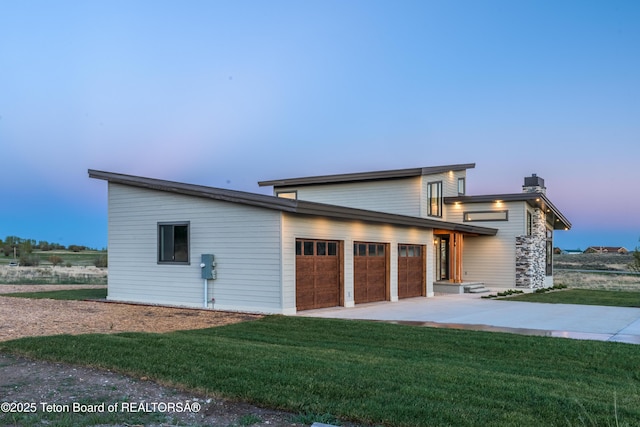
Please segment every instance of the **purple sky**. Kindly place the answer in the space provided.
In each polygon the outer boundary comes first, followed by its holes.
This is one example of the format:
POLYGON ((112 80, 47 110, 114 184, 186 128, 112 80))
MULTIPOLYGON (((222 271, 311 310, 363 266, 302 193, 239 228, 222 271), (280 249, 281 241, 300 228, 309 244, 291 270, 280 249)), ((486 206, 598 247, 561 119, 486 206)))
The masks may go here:
POLYGON ((101 248, 107 246, 106 183, 86 178, 89 168, 265 193, 256 181, 276 178, 475 162, 478 166, 468 172, 468 194, 520 192, 524 177, 534 172, 545 179, 550 199, 574 225, 572 231, 556 233, 556 246, 583 249, 590 245, 622 245, 631 249, 640 244, 640 1, 539 0, 345 1, 3 1, 0 12, 0 144, 4 185, 0 218, 0 239, 8 235, 101 248))

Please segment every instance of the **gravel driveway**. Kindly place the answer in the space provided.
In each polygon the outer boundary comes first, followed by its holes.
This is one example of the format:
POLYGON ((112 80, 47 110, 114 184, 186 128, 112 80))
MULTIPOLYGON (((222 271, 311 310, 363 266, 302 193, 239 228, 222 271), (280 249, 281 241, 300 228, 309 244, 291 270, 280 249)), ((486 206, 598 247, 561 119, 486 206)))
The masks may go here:
MULTIPOLYGON (((44 412, 43 402, 69 406, 78 401, 105 402, 112 405, 127 402, 197 403, 199 411, 167 414, 166 421, 144 425, 205 425, 228 426, 248 425, 257 426, 303 426, 295 421, 295 414, 265 409, 240 402, 234 402, 212 396, 197 395, 162 386, 144 378, 132 378, 111 372, 71 365, 31 360, 0 353, 0 404, 34 403, 39 412, 34 416, 41 417, 40 422, 51 424, 44 412)), ((11 297, 0 297, 0 342, 27 336, 40 336, 56 334, 107 333, 126 332, 165 332, 178 330, 206 328, 257 319, 260 315, 203 310, 85 301, 62 301, 46 299, 27 299, 11 297)), ((0 293, 27 292, 75 288, 80 286, 33 285, 0 285, 0 293)), ((0 425, 23 425, 22 421, 15 421, 14 415, 0 410, 0 425)), ((124 426, 133 424, 128 420, 118 424, 98 422, 102 426, 124 426)))

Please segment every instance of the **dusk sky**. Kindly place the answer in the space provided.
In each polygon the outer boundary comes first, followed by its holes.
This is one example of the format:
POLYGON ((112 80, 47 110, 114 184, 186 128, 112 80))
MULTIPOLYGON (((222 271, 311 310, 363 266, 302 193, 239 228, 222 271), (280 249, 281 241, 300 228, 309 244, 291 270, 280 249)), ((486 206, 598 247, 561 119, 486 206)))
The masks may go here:
POLYGON ((573 230, 556 232, 555 245, 567 249, 595 245, 637 247, 640 239, 640 1, 634 0, 481 0, 163 1, 61 1, 0 0, 0 154, 2 169, 0 239, 8 235, 101 248, 107 245, 107 183, 87 178, 88 168, 268 194, 271 188, 258 188, 258 180, 463 163, 477 163, 467 174, 467 194, 520 193, 524 177, 536 173, 545 179, 548 196, 573 224, 573 230))

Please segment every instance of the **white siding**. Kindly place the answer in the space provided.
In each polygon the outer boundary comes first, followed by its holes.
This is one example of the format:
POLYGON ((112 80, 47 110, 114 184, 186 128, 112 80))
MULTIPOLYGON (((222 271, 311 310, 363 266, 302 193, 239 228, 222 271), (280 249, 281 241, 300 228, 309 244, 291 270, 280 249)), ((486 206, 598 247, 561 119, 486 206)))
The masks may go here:
POLYGON ((215 298, 214 308, 266 312, 280 312, 281 302, 280 283, 280 212, 235 204, 109 183, 109 275, 108 298, 113 300, 204 307, 204 282, 201 278, 200 254, 211 253, 215 255, 217 279, 209 281, 209 299, 215 298), (171 221, 190 221, 190 265, 177 265, 157 264, 157 223, 171 221))
POLYGON ((297 199, 336 205, 404 215, 419 216, 420 212, 420 204, 421 182, 419 177, 401 179, 319 185, 313 185, 294 187, 286 187, 278 188, 277 192, 297 191, 297 199))
POLYGON ((489 287, 497 287, 514 288, 516 283, 516 270, 515 266, 516 250, 515 237, 525 233, 526 209, 526 202, 512 202, 510 203, 478 203, 463 205, 447 205, 448 219, 455 222, 463 223, 463 213, 478 211, 497 211, 508 210, 508 221, 495 221, 467 222, 470 224, 499 229, 496 236, 464 237, 463 266, 463 281, 468 282, 482 282, 489 287))
POLYGON ((288 214, 283 214, 282 256, 283 298, 283 308, 286 313, 295 313, 296 309, 295 278, 295 241, 299 238, 322 239, 343 241, 344 245, 343 263, 344 277, 344 302, 347 307, 354 305, 353 246, 354 241, 389 243, 390 253, 390 296, 392 301, 396 301, 398 297, 397 286, 397 253, 399 243, 418 244, 425 245, 427 265, 426 279, 427 285, 427 296, 433 296, 433 231, 424 229, 395 227, 388 225, 377 225, 351 221, 339 221, 320 218, 299 216, 288 214))

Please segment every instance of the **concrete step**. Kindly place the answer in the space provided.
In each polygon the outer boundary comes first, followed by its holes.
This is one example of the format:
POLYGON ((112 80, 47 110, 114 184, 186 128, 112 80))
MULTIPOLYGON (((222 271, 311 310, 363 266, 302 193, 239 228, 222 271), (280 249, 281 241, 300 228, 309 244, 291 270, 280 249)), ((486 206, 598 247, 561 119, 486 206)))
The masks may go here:
POLYGON ((473 284, 471 285, 465 285, 464 288, 464 292, 467 293, 483 293, 490 292, 490 290, 486 288, 485 288, 484 284, 473 284))

